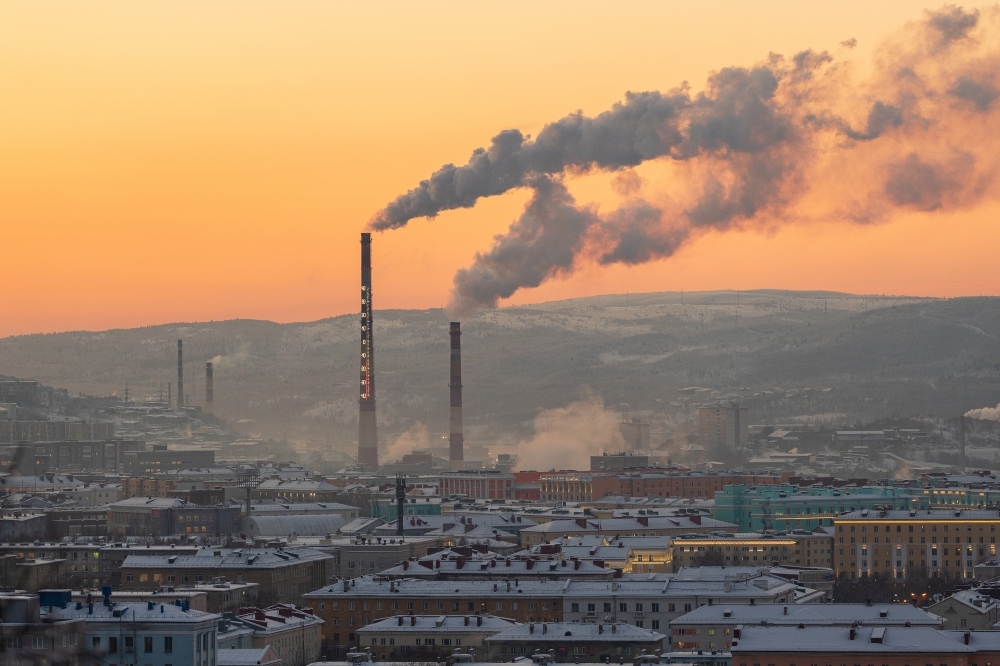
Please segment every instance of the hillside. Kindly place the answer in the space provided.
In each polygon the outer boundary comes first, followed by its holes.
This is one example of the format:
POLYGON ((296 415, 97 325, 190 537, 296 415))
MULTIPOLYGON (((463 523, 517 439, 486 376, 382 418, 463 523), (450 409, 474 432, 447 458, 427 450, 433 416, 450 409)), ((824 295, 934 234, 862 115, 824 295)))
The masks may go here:
MULTIPOLYGON (((951 414, 1000 401, 1000 298, 927 299, 863 297, 837 293, 758 291, 610 295, 485 312, 463 323, 463 361, 467 442, 515 441, 529 433, 538 410, 564 406, 578 399, 587 386, 610 407, 630 410, 659 424, 655 438, 690 431, 695 404, 709 401, 710 392, 679 392, 692 385, 736 396, 749 407, 753 423, 804 417, 846 424, 893 415, 951 414)), ((356 440, 356 373, 359 336, 354 315, 288 325, 249 320, 164 325, 137 329, 21 336, 0 339, 0 373, 94 395, 121 394, 127 382, 134 397, 155 396, 175 379, 176 339, 185 339, 186 387, 190 404, 200 404, 204 390, 204 361, 214 360, 216 412, 249 434, 319 443, 333 442, 350 450, 356 440)), ((447 431, 448 334, 446 314, 436 311, 376 310, 376 384, 381 438, 387 443, 419 420, 435 435, 447 431)))

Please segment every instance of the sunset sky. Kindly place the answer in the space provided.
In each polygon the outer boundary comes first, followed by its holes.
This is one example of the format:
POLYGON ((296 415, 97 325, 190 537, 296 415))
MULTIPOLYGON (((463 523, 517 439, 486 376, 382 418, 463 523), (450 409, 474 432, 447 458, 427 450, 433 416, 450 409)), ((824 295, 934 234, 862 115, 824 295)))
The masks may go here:
MULTIPOLYGON (((0 336, 234 318, 305 321, 358 310, 358 234, 377 211, 447 162, 462 163, 501 129, 517 128, 528 134, 577 109, 594 116, 622 99, 626 91, 667 90, 687 80, 698 91, 714 69, 760 62, 772 52, 790 55, 811 47, 867 67, 879 42, 941 4, 920 2, 573 2, 488 3, 180 2, 0 3, 0 336), (856 37, 857 47, 848 51, 840 43, 856 37)), ((699 237, 673 257, 634 268, 586 266, 574 276, 520 292, 509 303, 524 303, 613 292, 776 288, 941 296, 1000 294, 1000 204, 990 199, 957 212, 910 212, 864 226, 821 220, 699 237)), ((520 190, 374 237, 374 302, 377 309, 440 307, 447 302, 453 276, 518 216, 529 194, 520 190)), ((610 196, 609 175, 570 182, 580 201, 602 203, 610 196)))

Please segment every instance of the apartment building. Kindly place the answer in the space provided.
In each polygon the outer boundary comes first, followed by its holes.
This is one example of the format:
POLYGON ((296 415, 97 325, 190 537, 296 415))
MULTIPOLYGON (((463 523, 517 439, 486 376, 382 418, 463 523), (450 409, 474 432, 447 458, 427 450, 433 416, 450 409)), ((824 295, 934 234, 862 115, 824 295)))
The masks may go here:
POLYGON ((734 630, 732 653, 732 666, 752 666, 758 664, 789 666, 796 664, 879 664, 883 666, 908 666, 912 664, 932 664, 944 666, 969 666, 973 664, 988 664, 1000 657, 1000 632, 948 632, 925 626, 906 627, 874 625, 862 625, 855 627, 745 626, 734 630))
POLYGON ((365 576, 358 578, 341 580, 303 595, 304 599, 324 621, 324 639, 330 646, 356 642, 359 628, 385 618, 403 614, 426 615, 493 614, 519 622, 560 620, 563 614, 562 595, 566 581, 559 580, 489 581, 386 580, 381 577, 365 576))
POLYGON ((926 576, 972 580, 976 564, 996 558, 996 541, 1000 515, 996 510, 970 509, 941 510, 866 510, 844 514, 835 519, 834 569, 838 577, 879 577, 902 578, 912 572, 926 572, 926 576))
POLYGON ((228 506, 222 505, 208 506, 194 505, 178 498, 134 497, 108 505, 108 532, 115 536, 150 536, 157 537, 184 534, 199 534, 217 536, 239 533, 240 529, 241 510, 240 506, 228 506))
POLYGON ((750 533, 720 533, 674 536, 671 545, 673 566, 677 568, 684 566, 691 567, 703 564, 748 566, 785 564, 832 568, 833 535, 829 528, 818 528, 812 531, 799 530, 786 532, 750 533))
POLYGON ((487 657, 496 662, 518 659, 529 659, 535 653, 549 654, 562 663, 571 659, 577 663, 611 663, 614 659, 618 663, 631 662, 642 655, 654 657, 656 652, 662 649, 665 636, 660 633, 625 624, 530 623, 514 626, 486 639, 487 657))
POLYGON ((231 581, 257 583, 259 587, 258 597, 263 605, 285 600, 301 604, 301 599, 306 592, 322 587, 329 580, 333 565, 333 556, 308 548, 288 549, 216 549, 206 548, 192 555, 129 555, 121 565, 122 588, 128 590, 150 589, 165 585, 209 583, 219 579, 231 581))
POLYGON ((172 479, 158 479, 147 477, 130 477, 123 479, 120 499, 123 500, 135 497, 160 497, 167 498, 169 492, 176 489, 177 485, 177 481, 172 479))
POLYGON ((488 638, 516 626, 512 620, 488 615, 397 615, 374 622, 358 629, 358 647, 371 651, 379 661, 392 660, 444 662, 457 650, 466 653, 474 651, 478 657, 485 655, 484 641, 488 638))
POLYGON ((70 602, 62 606, 45 606, 41 617, 56 621, 84 620, 85 645, 88 651, 88 666, 118 666, 123 663, 140 663, 152 666, 217 666, 216 625, 221 616, 215 614, 191 610, 186 607, 149 601, 137 603, 70 602))
POLYGON ((515 478, 513 473, 490 470, 451 472, 441 474, 438 480, 440 497, 457 496, 464 496, 477 499, 513 499, 513 486, 515 478))
POLYGON ((598 519, 590 518, 578 518, 571 520, 555 520, 522 530, 520 534, 522 546, 528 547, 561 538, 600 534, 624 536, 671 536, 688 533, 706 533, 723 530, 732 530, 736 525, 698 515, 684 516, 641 516, 625 518, 598 519))
POLYGON ((270 645, 281 659, 282 664, 289 666, 303 666, 319 661, 321 654, 323 620, 313 614, 311 609, 288 604, 276 604, 265 608, 251 607, 241 608, 236 614, 235 620, 230 620, 231 625, 241 625, 252 630, 249 647, 253 649, 262 649, 270 645))
POLYGON ((898 627, 921 626, 939 629, 943 626, 942 618, 908 604, 762 604, 761 605, 728 604, 701 606, 671 621, 669 627, 672 651, 728 651, 732 648, 733 633, 737 626, 763 625, 768 626, 808 627, 823 626, 849 627, 859 624, 866 626, 898 627))

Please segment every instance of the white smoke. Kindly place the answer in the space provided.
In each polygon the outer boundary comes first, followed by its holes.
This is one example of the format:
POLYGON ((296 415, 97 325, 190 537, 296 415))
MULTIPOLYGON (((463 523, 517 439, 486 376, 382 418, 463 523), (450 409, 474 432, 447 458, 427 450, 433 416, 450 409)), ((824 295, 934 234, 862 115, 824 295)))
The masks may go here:
POLYGON ((964 417, 982 420, 995 421, 1000 421, 1000 403, 995 407, 987 407, 971 410, 965 413, 964 417))
POLYGON ((405 455, 412 453, 413 451, 426 450, 430 448, 430 435, 426 426, 421 422, 417 422, 412 426, 401 434, 395 441, 388 446, 385 452, 385 459, 389 461, 398 461, 405 455))
POLYGON ((534 436, 529 440, 521 441, 518 446, 519 468, 525 470, 546 471, 552 469, 566 469, 587 470, 590 466, 590 456, 600 455, 606 451, 618 451, 626 449, 615 414, 605 408, 603 400, 588 391, 583 398, 564 407, 540 411, 534 421, 534 436))

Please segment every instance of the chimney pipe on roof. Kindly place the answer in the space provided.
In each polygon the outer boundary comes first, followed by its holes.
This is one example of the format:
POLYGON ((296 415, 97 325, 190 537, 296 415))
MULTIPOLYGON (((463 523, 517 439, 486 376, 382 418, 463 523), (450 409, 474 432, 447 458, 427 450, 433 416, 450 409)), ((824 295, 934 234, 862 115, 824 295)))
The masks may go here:
POLYGON ((450 346, 451 350, 450 363, 450 430, 449 441, 450 447, 449 454, 450 467, 453 471, 462 469, 464 458, 464 445, 462 403, 461 351, 460 342, 461 333, 460 322, 450 322, 450 346))
POLYGON ((214 414, 214 381, 213 362, 207 362, 206 365, 205 401, 205 413, 210 414, 214 414))
POLYGON ((371 264, 371 233, 361 233, 361 328, 359 426, 358 463, 374 471, 378 469, 378 444, 376 422, 376 407, 374 385, 374 359, 371 264))
POLYGON ((177 342, 177 401, 176 405, 178 412, 184 408, 183 366, 183 341, 179 339, 177 342))

